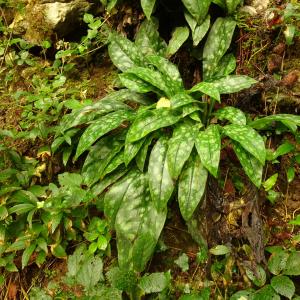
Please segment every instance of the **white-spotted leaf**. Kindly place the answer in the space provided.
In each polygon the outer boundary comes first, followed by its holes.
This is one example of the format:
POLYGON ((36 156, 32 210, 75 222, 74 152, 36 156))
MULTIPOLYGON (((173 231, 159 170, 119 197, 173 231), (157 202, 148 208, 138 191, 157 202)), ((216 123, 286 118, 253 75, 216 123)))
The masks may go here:
POLYGON ((222 77, 226 76, 230 74, 235 70, 236 66, 236 60, 235 56, 231 53, 224 55, 221 60, 220 60, 216 71, 213 76, 214 77, 219 78, 217 77, 222 77))
POLYGON ((220 102, 220 94, 218 88, 213 84, 215 83, 205 82, 200 82, 200 83, 194 86, 193 87, 193 88, 189 90, 190 93, 199 92, 200 92, 207 95, 216 100, 219 102, 220 102))
POLYGON ((215 114, 216 117, 220 120, 227 120, 233 124, 242 125, 246 125, 246 117, 244 113, 240 110, 234 107, 230 106, 226 106, 226 107, 219 109, 215 114))
POLYGON ((196 21, 199 25, 203 22, 208 12, 209 7, 211 2, 211 0, 182 0, 183 3, 186 8, 190 14, 196 21))
POLYGON ((189 31, 188 27, 184 26, 186 27, 179 27, 175 28, 174 33, 173 31, 172 37, 167 47, 167 56, 171 56, 176 53, 179 49, 189 37, 189 31))
POLYGON ((272 123, 276 121, 284 122, 288 121, 287 122, 295 123, 294 124, 299 127, 300 125, 300 116, 289 114, 276 114, 278 115, 273 115, 258 119, 255 120, 249 123, 248 125, 256 129, 263 129, 271 125, 272 125, 272 123))
POLYGON ((243 1, 241 0, 226 0, 226 5, 228 13, 228 14, 232 14, 235 13, 237 6, 243 1))
POLYGON ((136 155, 142 146, 145 140, 146 139, 141 139, 138 141, 133 143, 127 142, 125 142, 124 157, 124 161, 126 166, 128 166, 128 165, 131 161, 136 155))
POLYGON ((148 20, 151 18, 151 15, 153 11, 156 1, 157 0, 141 0, 141 5, 144 13, 148 20))

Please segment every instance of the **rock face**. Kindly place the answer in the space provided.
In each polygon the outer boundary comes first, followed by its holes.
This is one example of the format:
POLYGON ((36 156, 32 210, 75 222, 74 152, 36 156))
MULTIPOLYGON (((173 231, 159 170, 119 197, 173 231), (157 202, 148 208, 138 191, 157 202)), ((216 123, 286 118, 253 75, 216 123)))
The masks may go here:
POLYGON ((90 3, 85 0, 30 0, 23 13, 17 14, 10 26, 13 30, 15 34, 22 35, 27 41, 38 44, 49 37, 53 34, 56 34, 61 37, 66 35, 72 31, 82 15, 90 8, 90 3))

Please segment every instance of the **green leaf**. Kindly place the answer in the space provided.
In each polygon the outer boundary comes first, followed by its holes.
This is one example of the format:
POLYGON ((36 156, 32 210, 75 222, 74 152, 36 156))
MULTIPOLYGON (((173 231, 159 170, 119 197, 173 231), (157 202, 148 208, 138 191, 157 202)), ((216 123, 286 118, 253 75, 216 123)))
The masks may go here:
POLYGON ((200 82, 200 83, 194 86, 193 87, 193 88, 188 91, 191 93, 198 92, 202 92, 202 93, 207 95, 220 102, 220 95, 219 91, 214 84, 215 83, 204 82, 200 82))
POLYGON ((12 207, 8 209, 8 213, 11 214, 16 213, 17 215, 24 214, 34 209, 36 209, 36 205, 34 205, 29 203, 25 203, 23 204, 19 204, 15 205, 12 207))
POLYGON ((147 176, 141 173, 136 179, 135 178, 130 189, 130 193, 126 194, 116 217, 115 227, 116 229, 119 266, 123 269, 132 269, 138 272, 142 272, 145 268, 146 264, 152 255, 166 219, 166 210, 158 212, 155 207, 147 187, 148 183, 147 176))
POLYGON ((203 68, 204 80, 211 78, 215 72, 218 66, 219 62, 227 50, 229 48, 236 24, 236 22, 230 18, 218 18, 214 23, 210 31, 206 42, 204 47, 203 54, 203 68))
POLYGON ((155 55, 160 54, 158 55, 164 56, 165 51, 167 46, 165 41, 160 37, 158 30, 158 22, 153 18, 150 20, 145 20, 141 25, 136 35, 135 39, 135 43, 138 47, 142 53, 147 58, 148 55, 155 55))
POLYGON ((231 125, 224 126, 223 131, 224 129, 224 134, 231 138, 233 140, 237 142, 247 151, 260 161, 261 164, 264 165, 266 156, 265 144, 263 138, 254 130, 250 127, 246 125, 242 126, 244 125, 231 124, 231 125))
POLYGON ((259 290, 252 294, 250 299, 253 300, 278 300, 282 299, 280 297, 274 290, 270 285, 267 285, 265 286, 259 290))
POLYGON ((151 135, 147 137, 140 150, 135 158, 137 166, 142 173, 144 170, 144 166, 147 158, 148 150, 149 147, 153 139, 153 136, 151 135))
POLYGON ((156 1, 157 0, 141 0, 141 5, 145 15, 146 16, 149 21, 151 17, 151 15, 152 14, 156 1))
POLYGON ((124 153, 121 152, 114 156, 113 158, 105 168, 102 174, 102 178, 108 174, 116 170, 118 167, 124 163, 124 153))
POLYGON ((116 5, 118 1, 119 0, 110 0, 106 9, 107 9, 108 12, 110 12, 116 5))
POLYGON ((200 102, 196 100, 187 94, 182 92, 183 93, 179 93, 172 97, 171 96, 170 102, 171 100, 171 107, 174 108, 182 107, 183 106, 194 103, 198 103, 200 102))
POLYGON ((277 182, 278 174, 279 173, 275 173, 264 182, 263 181, 263 186, 266 192, 267 191, 268 191, 272 189, 276 183, 277 182))
POLYGON ((76 173, 72 173, 64 172, 66 173, 59 174, 58 177, 59 184, 62 186, 70 187, 73 186, 79 186, 81 185, 83 180, 81 175, 76 173))
MULTIPOLYGON (((137 67, 132 67, 120 76, 121 80, 123 80, 124 76, 131 75, 135 76, 139 79, 143 81, 147 84, 156 88, 160 91, 164 93, 169 97, 170 96, 174 93, 172 90, 172 86, 168 85, 170 84, 160 72, 153 70, 149 68, 137 67)), ((154 88, 154 92, 156 91, 154 88)))
POLYGON ((207 15, 205 19, 202 24, 197 24, 197 20, 189 13, 186 10, 184 14, 186 20, 190 27, 192 32, 193 41, 193 45, 196 46, 197 46, 204 37, 208 31, 210 26, 210 15, 207 15))
POLYGON ((248 266, 245 266, 245 268, 246 274, 251 281, 257 286, 261 287, 265 285, 266 281, 266 273, 263 268, 259 265, 257 265, 254 273, 248 266))
POLYGON ((271 125, 276 121, 284 122, 286 121, 294 123, 298 126, 300 126, 300 116, 288 114, 276 114, 278 115, 273 115, 258 119, 255 120, 249 123, 248 125, 258 130, 263 129, 271 125))
POLYGON ((139 114, 129 129, 127 134, 127 138, 126 138, 128 142, 134 142, 139 140, 155 130, 172 125, 180 120, 181 116, 179 113, 171 109, 167 109, 161 108, 163 109, 158 109, 150 111, 143 112, 142 114, 139 114))
POLYGON ((231 252, 231 249, 224 245, 218 245, 214 247, 209 250, 210 253, 217 256, 220 255, 225 255, 231 252))
POLYGON ((230 106, 226 106, 226 107, 219 109, 215 114, 216 117, 220 120, 227 120, 233 124, 242 125, 246 125, 246 117, 244 113, 240 110, 234 107, 230 106))
POLYGON ((238 143, 233 142, 233 148, 245 172, 254 185, 259 188, 261 185, 263 169, 263 165, 252 155, 249 152, 245 151, 243 147, 238 143))
POLYGON ((289 142, 284 142, 286 143, 281 144, 276 150, 273 154, 272 156, 272 160, 274 160, 278 158, 280 156, 282 156, 291 152, 294 151, 295 147, 294 145, 289 142))
POLYGON ((280 276, 276 276, 271 279, 271 285, 276 292, 281 295, 290 299, 292 298, 295 292, 295 286, 292 280, 288 277, 283 275, 278 275, 280 276))
POLYGON ((94 122, 85 130, 80 139, 78 145, 76 153, 74 160, 76 160, 82 153, 90 148, 95 141, 110 131, 120 126, 123 122, 127 120, 132 116, 132 112, 128 111, 117 111, 109 114, 100 118, 94 122))
POLYGON ((170 276, 171 276, 169 272, 164 273, 160 272, 162 273, 152 273, 147 275, 147 274, 142 277, 139 282, 139 287, 143 290, 145 294, 156 293, 162 292, 165 289, 169 287, 170 283, 170 276))
POLYGON ((296 251, 298 252, 295 252, 291 253, 287 260, 285 268, 283 273, 284 275, 288 275, 299 276, 300 274, 300 252, 296 251))
POLYGON ((247 76, 243 75, 228 75, 220 79, 215 80, 211 82, 214 86, 219 92, 221 94, 226 94, 238 92, 244 89, 249 88, 254 84, 257 82, 257 81, 247 76))
POLYGON ((236 11, 237 6, 243 1, 241 0, 226 0, 226 5, 228 13, 229 14, 234 14, 236 11))
POLYGON ((145 138, 132 143, 126 141, 125 143, 124 156, 124 161, 126 166, 128 166, 128 165, 131 161, 137 154, 145 141, 145 138))
POLYGON ((165 209, 174 189, 174 184, 169 172, 168 162, 167 160, 168 140, 162 136, 157 142, 151 151, 148 168, 149 180, 149 185, 150 189, 151 197, 159 212, 165 209))
POLYGON ((176 27, 172 34, 172 37, 167 47, 167 56, 171 56, 176 53, 179 49, 189 37, 189 31, 188 27, 184 26, 185 27, 176 27))
POLYGON ((23 252, 22 257, 22 269, 23 269, 27 266, 31 256, 36 248, 36 244, 34 242, 32 245, 31 243, 28 247, 27 246, 23 252))
POLYGON ((181 214, 186 221, 190 219, 201 200, 205 191, 206 184, 207 178, 207 171, 202 164, 198 155, 191 155, 184 168, 179 179, 178 198, 179 205, 181 214))
POLYGON ((186 8, 192 17, 195 18, 198 24, 201 24, 204 20, 208 12, 209 7, 211 2, 211 0, 182 0, 183 3, 186 8))
POLYGON ((235 56, 231 53, 224 55, 221 60, 220 60, 216 71, 213 76, 214 77, 223 77, 228 75, 234 71, 236 67, 236 60, 235 56))
POLYGON ((217 125, 209 125, 205 130, 200 132, 196 138, 195 142, 196 148, 200 157, 202 163, 207 170, 215 177, 217 177, 218 170, 219 166, 220 157, 221 143, 221 139, 219 131, 217 125))
POLYGON ((197 128, 194 123, 190 122, 183 122, 178 124, 175 128, 173 132, 172 138, 169 140, 168 145, 167 158, 169 169, 170 174, 172 178, 177 179, 180 174, 183 167, 185 163, 189 157, 194 146, 194 138, 196 131, 197 133, 197 128))
POLYGON ((112 34, 110 43, 108 49, 109 55, 112 61, 117 68, 124 72, 129 69, 135 66, 144 66, 143 58, 142 54, 137 46, 132 42, 126 38, 120 35, 112 34))
POLYGON ((242 290, 240 291, 239 291, 235 293, 231 296, 229 300, 249 300, 251 295, 253 292, 253 290, 242 290))
POLYGON ((174 261, 176 265, 178 265, 181 269, 184 273, 185 272, 189 270, 189 261, 188 256, 184 253, 182 254, 174 261))

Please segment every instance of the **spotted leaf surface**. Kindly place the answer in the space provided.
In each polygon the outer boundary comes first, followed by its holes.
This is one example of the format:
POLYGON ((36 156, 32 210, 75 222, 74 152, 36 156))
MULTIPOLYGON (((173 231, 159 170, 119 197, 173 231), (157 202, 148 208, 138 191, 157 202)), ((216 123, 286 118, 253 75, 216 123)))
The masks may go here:
POLYGON ((166 138, 162 137, 157 142, 151 151, 148 168, 149 179, 149 183, 150 191, 152 199, 159 210, 163 210, 167 208, 167 203, 171 196, 174 188, 174 184, 169 172, 167 157, 168 141, 166 138))
POLYGON ((184 93, 179 93, 170 98, 171 103, 171 107, 173 108, 177 108, 183 106, 194 103, 198 103, 200 102, 196 100, 189 95, 184 93))
POLYGON ((194 103, 191 104, 185 105, 182 109, 182 116, 184 117, 188 115, 190 115, 195 112, 203 110, 199 107, 200 106, 194 103))
POLYGON ((152 55, 147 57, 147 62, 148 62, 153 65, 165 76, 164 80, 168 81, 168 86, 172 87, 173 92, 174 94, 184 90, 183 83, 179 72, 177 67, 168 60, 160 56, 154 55, 152 55))
POLYGON ((189 37, 189 31, 188 27, 184 26, 186 27, 177 27, 173 32, 172 37, 167 47, 167 56, 171 56, 176 53, 179 49, 189 37))
POLYGON ((113 158, 121 149, 123 145, 120 141, 116 140, 111 141, 111 138, 103 138, 93 146, 92 146, 90 151, 88 155, 82 168, 82 172, 81 174, 83 178, 86 185, 90 186, 99 180, 103 175, 104 170, 113 158))
POLYGON ((122 203, 118 211, 116 218, 115 226, 117 238, 118 258, 119 266, 122 268, 132 269, 139 272, 143 271, 146 264, 152 255, 166 219, 166 210, 162 211, 158 211, 153 204, 147 185, 147 178, 145 174, 140 173, 139 177, 134 179, 129 186, 126 193, 123 198, 122 203))
POLYGON ((156 1, 157 0, 141 0, 141 5, 145 15, 149 21, 150 17, 151 19, 151 15, 153 11, 156 1))
POLYGON ((204 80, 210 79, 216 71, 219 62, 229 47, 231 43, 232 38, 236 24, 236 22, 230 18, 218 18, 214 23, 208 35, 208 37, 204 47, 203 54, 203 70, 204 80))
POLYGON ((124 160, 126 167, 137 154, 145 141, 145 137, 144 139, 141 139, 136 142, 131 143, 126 141, 125 143, 124 156, 124 160))
POLYGON ((241 0, 226 0, 226 4, 227 10, 229 14, 233 14, 236 10, 237 6, 243 1, 241 0))
POLYGON ((137 155, 136 155, 135 159, 139 170, 142 172, 144 171, 144 168, 147 157, 148 151, 148 149, 153 139, 153 136, 151 135, 147 137, 146 138, 146 139, 137 155))
POLYGON ((85 151, 89 149, 92 144, 98 139, 110 131, 118 127, 125 121, 129 119, 133 116, 133 112, 127 111, 121 110, 123 111, 116 111, 99 118, 86 129, 82 135, 79 141, 75 157, 75 160, 85 151))
POLYGON ((192 17, 196 20, 198 24, 201 24, 204 20, 208 12, 209 7, 211 2, 211 0, 182 0, 183 3, 186 8, 192 17))
POLYGON ((141 173, 135 170, 133 170, 120 180, 113 184, 110 188, 105 194, 104 199, 104 213, 113 228, 114 228, 115 220, 118 211, 125 197, 128 197, 129 193, 134 189, 130 186, 133 185, 134 180, 136 181, 139 177, 141 173))
POLYGON ((180 177, 179 181, 178 196, 178 200, 181 213, 183 217, 186 221, 190 219, 201 200, 205 191, 206 184, 208 172, 201 163, 200 159, 198 155, 192 155, 189 159, 180 177))
POLYGON ((172 86, 169 85, 169 83, 160 72, 153 70, 149 68, 137 67, 136 67, 129 69, 127 72, 122 74, 123 75, 127 74, 131 74, 135 76, 154 87, 158 89, 164 93, 169 97, 173 94, 172 91, 172 86))
POLYGON ((215 177, 217 176, 219 165, 220 158, 221 142, 220 134, 217 125, 209 125, 205 130, 200 132, 197 136, 195 140, 195 144, 202 163, 209 172, 215 177))
POLYGON ((129 69, 135 66, 144 66, 142 54, 137 46, 132 42, 124 37, 120 35, 112 34, 111 41, 108 48, 109 55, 114 65, 119 69, 124 72, 129 69))
POLYGON ((197 128, 193 122, 183 122, 178 124, 175 128, 173 132, 172 138, 170 139, 168 143, 167 158, 169 169, 170 174, 172 178, 177 179, 180 174, 183 167, 185 163, 189 157, 194 146, 194 136, 197 130, 197 128))
POLYGON ((225 107, 220 109, 215 113, 215 114, 218 119, 223 120, 227 120, 229 121, 233 124, 242 125, 246 125, 246 117, 244 113, 240 110, 234 107, 228 106, 225 107))
POLYGON ((239 143, 242 147, 256 158, 263 165, 264 165, 266 156, 266 152, 265 145, 263 138, 256 131, 250 127, 246 125, 242 125, 233 124, 225 126, 224 127, 224 134, 231 138, 233 140, 239 143))
POLYGON ((188 91, 191 93, 197 92, 201 92, 220 102, 220 95, 219 91, 214 84, 215 83, 204 82, 200 82, 200 83, 196 85, 191 89, 188 91))
POLYGON ((231 53, 224 55, 222 59, 220 60, 216 71, 213 76, 214 77, 223 77, 228 75, 234 71, 236 67, 236 60, 235 56, 231 53))
POLYGON ((151 20, 145 20, 141 25, 136 35, 135 39, 135 43, 141 51, 143 55, 147 56, 148 55, 153 55, 158 54, 162 56, 164 56, 166 49, 167 45, 165 41, 160 37, 158 30, 158 22, 152 18, 151 20))
POLYGON ((249 88, 254 84, 257 82, 257 81, 247 76, 243 75, 229 75, 227 76, 222 78, 214 81, 212 83, 218 90, 220 94, 226 94, 231 93, 238 92, 244 89, 249 88))
POLYGON ((263 169, 263 165, 252 155, 241 147, 239 143, 233 142, 233 148, 245 172, 254 185, 259 188, 261 185, 263 169))
POLYGON ((127 134, 127 142, 133 142, 137 141, 152 132, 158 129, 172 125, 180 120, 181 116, 179 113, 167 108, 158 109, 144 112, 137 117, 131 126, 127 134))
POLYGON ((295 124, 296 126, 300 126, 300 116, 288 114, 276 114, 278 115, 273 115, 258 119, 255 120, 249 123, 249 126, 256 129, 263 129, 270 126, 273 122, 277 121, 282 122, 290 122, 295 124))
POLYGON ((113 157, 113 158, 108 164, 105 168, 103 172, 101 177, 103 178, 108 174, 112 173, 114 171, 121 165, 124 163, 124 153, 122 152, 120 152, 113 157))

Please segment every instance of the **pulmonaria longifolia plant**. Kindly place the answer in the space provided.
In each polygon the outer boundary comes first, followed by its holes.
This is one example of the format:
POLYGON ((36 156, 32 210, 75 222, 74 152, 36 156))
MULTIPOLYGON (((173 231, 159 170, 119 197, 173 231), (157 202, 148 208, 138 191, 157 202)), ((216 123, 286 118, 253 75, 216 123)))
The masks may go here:
POLYGON ((208 173, 217 178, 219 166, 222 138, 232 145, 246 173, 254 184, 259 188, 266 157, 264 138, 257 131, 271 126, 275 120, 295 129, 300 125, 300 117, 291 115, 275 115, 248 122, 244 113, 239 109, 228 106, 215 111, 213 103, 222 101, 220 95, 236 92, 249 87, 257 81, 246 76, 238 75, 228 75, 235 70, 235 60, 232 54, 227 53, 236 23, 230 18, 218 18, 210 30, 203 52, 203 70, 205 81, 199 83, 189 90, 185 90, 178 68, 167 59, 169 46, 160 38, 155 20, 147 20, 141 25, 134 42, 114 33, 110 38, 109 53, 112 61, 121 72, 119 77, 124 88, 108 95, 100 101, 64 116, 52 148, 56 151, 60 146, 63 150, 65 161, 74 153, 73 161, 87 153, 81 173, 85 183, 100 200, 111 227, 116 230, 119 266, 141 272, 152 255, 166 219, 168 203, 176 194, 182 216, 187 222, 191 219, 205 192, 208 173), (212 117, 219 122, 210 123, 212 117))

